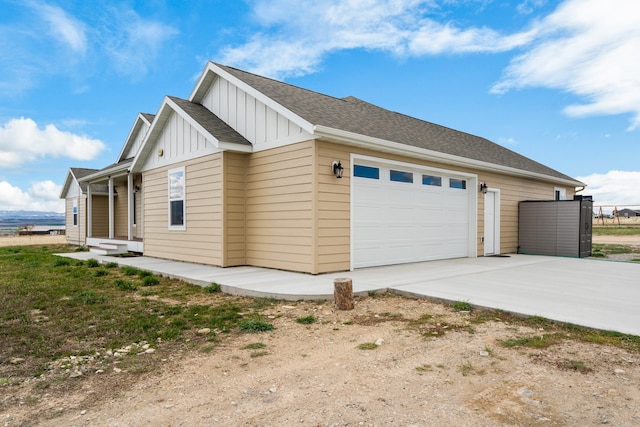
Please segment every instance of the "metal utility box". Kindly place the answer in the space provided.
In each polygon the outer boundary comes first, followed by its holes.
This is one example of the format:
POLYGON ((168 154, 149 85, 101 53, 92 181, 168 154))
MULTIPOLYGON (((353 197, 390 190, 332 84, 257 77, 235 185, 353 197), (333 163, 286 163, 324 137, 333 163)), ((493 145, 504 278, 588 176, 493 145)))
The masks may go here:
POLYGON ((557 256, 580 257, 591 257, 592 245, 592 232, 593 202, 590 196, 576 196, 575 200, 547 201, 523 201, 519 203, 518 248, 518 253, 557 256))

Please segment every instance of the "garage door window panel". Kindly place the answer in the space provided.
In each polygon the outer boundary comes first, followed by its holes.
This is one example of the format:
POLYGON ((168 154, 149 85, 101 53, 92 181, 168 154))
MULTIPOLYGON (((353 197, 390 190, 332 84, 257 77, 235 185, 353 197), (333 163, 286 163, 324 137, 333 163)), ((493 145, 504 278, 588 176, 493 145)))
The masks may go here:
POLYGON ((359 165, 355 164, 354 167, 354 177, 356 177, 379 180, 379 168, 369 166, 359 165))
POLYGON ((453 178, 449 178, 449 187, 455 189, 466 189, 466 180, 453 178))
POLYGON ((413 173, 409 172, 394 170, 390 170, 390 180, 395 182, 412 183, 413 183, 413 173))
POLYGON ((442 177, 431 175, 422 175, 422 184, 428 186, 434 186, 441 187, 442 183, 442 177))

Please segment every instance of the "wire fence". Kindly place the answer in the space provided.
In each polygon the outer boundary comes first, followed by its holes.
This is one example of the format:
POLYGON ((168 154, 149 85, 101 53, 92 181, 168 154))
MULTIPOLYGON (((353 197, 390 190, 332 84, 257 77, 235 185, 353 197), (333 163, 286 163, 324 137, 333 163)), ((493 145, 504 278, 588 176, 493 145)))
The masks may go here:
POLYGON ((596 226, 617 225, 640 226, 640 204, 633 205, 594 205, 594 212, 593 225, 596 226))

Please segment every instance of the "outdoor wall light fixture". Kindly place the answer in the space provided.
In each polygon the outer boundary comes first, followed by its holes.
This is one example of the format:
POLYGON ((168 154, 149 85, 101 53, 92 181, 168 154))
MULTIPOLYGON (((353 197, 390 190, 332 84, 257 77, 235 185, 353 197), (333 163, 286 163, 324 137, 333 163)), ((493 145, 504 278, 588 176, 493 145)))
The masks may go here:
POLYGON ((488 188, 486 184, 487 183, 482 182, 480 184, 480 192, 481 192, 486 195, 488 188))
POLYGON ((340 161, 333 161, 332 166, 332 171, 333 173, 336 178, 342 178, 344 170, 343 166, 342 166, 340 161))
POLYGON ((136 193, 140 191, 141 188, 140 185, 136 185, 134 188, 134 192, 136 192, 136 193))

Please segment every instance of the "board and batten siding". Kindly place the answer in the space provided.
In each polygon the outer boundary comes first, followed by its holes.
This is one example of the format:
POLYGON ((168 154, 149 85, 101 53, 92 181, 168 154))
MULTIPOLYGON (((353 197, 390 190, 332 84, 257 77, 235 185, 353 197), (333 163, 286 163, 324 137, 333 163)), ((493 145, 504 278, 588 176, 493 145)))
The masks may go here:
POLYGON ((172 165, 182 162, 218 152, 214 145, 210 142, 194 127, 184 118, 178 114, 172 111, 168 118, 164 124, 163 128, 142 168, 143 171, 153 170, 162 167, 173 167, 172 165))
POLYGON ((246 139, 252 143, 255 152, 288 144, 309 140, 311 136, 300 127, 254 97, 223 78, 217 77, 203 98, 201 104, 228 124, 246 139))
POLYGON ((143 177, 144 187, 143 191, 144 209, 144 239, 145 255, 169 259, 213 265, 223 265, 222 192, 222 152, 144 172, 143 177), (168 170, 185 166, 185 230, 169 230, 168 223, 168 170))
POLYGON ((315 252, 314 237, 314 140, 251 154, 247 159, 246 178, 246 261, 248 265, 314 273, 315 252))

